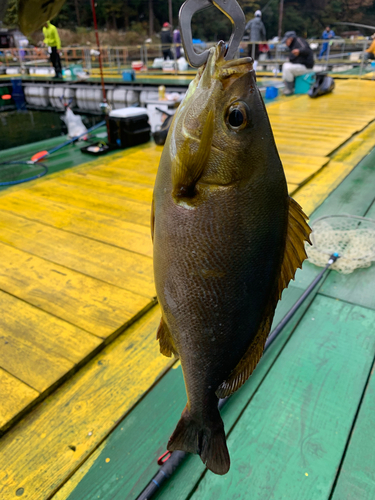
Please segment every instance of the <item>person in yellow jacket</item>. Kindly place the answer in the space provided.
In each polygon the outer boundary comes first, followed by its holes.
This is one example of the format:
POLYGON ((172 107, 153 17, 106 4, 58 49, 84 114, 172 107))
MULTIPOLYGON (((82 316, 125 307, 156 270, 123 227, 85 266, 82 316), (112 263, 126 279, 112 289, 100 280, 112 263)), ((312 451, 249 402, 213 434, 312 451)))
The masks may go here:
POLYGON ((365 56, 365 60, 370 60, 368 59, 374 60, 375 58, 375 33, 370 37, 372 40, 372 42, 369 48, 367 50, 366 48, 365 56))
POLYGON ((56 74, 55 78, 62 78, 62 71, 60 57, 58 51, 61 47, 61 41, 56 27, 48 21, 43 25, 43 32, 44 38, 43 43, 49 47, 48 51, 50 55, 50 59, 53 66, 56 74))

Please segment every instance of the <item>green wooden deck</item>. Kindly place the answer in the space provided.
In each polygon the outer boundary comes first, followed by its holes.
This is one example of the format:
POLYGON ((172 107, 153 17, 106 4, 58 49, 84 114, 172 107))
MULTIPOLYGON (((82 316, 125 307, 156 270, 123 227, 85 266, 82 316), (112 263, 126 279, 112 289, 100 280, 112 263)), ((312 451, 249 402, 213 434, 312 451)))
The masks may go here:
MULTIPOLYGON (((375 382, 373 372, 375 353, 375 265, 345 276, 332 271, 268 351, 245 386, 233 396, 223 411, 232 463, 230 471, 226 476, 217 476, 206 470, 197 456, 190 456, 171 480, 167 482, 157 496, 157 500, 218 499, 358 500, 375 498, 374 407, 375 382)), ((185 404, 185 397, 181 367, 169 371, 127 416, 55 496, 55 500, 135 499, 158 470, 156 459, 161 454, 185 404)), ((352 171, 352 172, 313 214, 311 220, 323 215, 349 213, 375 218, 375 150, 352 171)), ((307 262, 284 294, 277 310, 274 325, 278 323, 320 269, 307 262)))

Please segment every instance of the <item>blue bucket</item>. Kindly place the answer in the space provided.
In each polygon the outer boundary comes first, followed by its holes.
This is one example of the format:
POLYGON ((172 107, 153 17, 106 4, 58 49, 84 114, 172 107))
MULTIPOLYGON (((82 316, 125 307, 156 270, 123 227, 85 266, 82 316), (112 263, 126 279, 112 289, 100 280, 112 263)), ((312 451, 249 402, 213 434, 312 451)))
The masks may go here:
POLYGON ((315 74, 314 72, 310 72, 303 75, 297 76, 295 79, 295 94, 307 94, 310 89, 310 87, 314 84, 315 80, 315 74))
POLYGON ((266 91, 265 96, 266 99, 273 99, 277 97, 278 95, 278 88, 274 87, 270 86, 272 87, 266 87, 266 91))
POLYGON ((122 75, 123 81, 134 81, 135 79, 135 74, 134 70, 126 70, 122 72, 122 75))

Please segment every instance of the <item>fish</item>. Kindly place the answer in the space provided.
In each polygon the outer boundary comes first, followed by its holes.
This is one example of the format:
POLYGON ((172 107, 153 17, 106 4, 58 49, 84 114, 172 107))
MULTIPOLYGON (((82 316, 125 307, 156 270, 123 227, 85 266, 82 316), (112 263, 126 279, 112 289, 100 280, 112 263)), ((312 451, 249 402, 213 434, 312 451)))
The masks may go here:
POLYGON ((289 196, 284 171, 275 143, 265 106, 257 86, 251 57, 225 61, 226 46, 223 41, 211 49, 206 64, 199 69, 175 115, 161 157, 154 188, 151 215, 155 285, 162 315, 157 337, 162 355, 180 357, 187 396, 187 404, 167 445, 169 451, 181 450, 198 454, 208 469, 221 476, 229 471, 230 463, 223 422, 218 409, 218 399, 227 397, 240 388, 254 370, 262 355, 277 304, 282 292, 306 257, 305 241, 309 242, 310 229, 301 207, 289 196))

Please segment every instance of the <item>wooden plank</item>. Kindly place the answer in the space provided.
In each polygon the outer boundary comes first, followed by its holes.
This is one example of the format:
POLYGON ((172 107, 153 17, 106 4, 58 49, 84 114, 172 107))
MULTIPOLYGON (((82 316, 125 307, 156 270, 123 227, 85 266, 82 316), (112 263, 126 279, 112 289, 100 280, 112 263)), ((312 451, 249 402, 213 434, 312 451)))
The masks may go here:
POLYGON ((253 498, 282 498, 287 494, 288 500, 318 498, 328 498, 372 362, 375 352, 375 312, 367 309, 322 297, 317 297, 271 371, 234 428, 228 440, 232 461, 231 471, 223 478, 210 474, 205 475, 191 499, 247 499, 250 491, 253 498))
POLYGON ((1 264, 0 269, 0 288, 5 291, 30 303, 37 307, 104 339, 123 326, 150 304, 151 299, 108 284, 90 277, 44 260, 0 243, 1 264))
POLYGON ((52 191, 48 186, 46 182, 37 185, 24 191, 35 197, 36 201, 38 197, 49 200, 70 205, 77 208, 92 210, 93 211, 126 221, 147 226, 148 228, 150 224, 151 211, 150 207, 144 204, 129 200, 99 193, 94 193, 90 190, 80 187, 79 189, 67 186, 55 184, 52 191))
MULTIPOLYGON (((98 496, 104 500, 115 499, 135 499, 158 470, 156 459, 164 451, 169 437, 175 426, 186 403, 186 398, 181 369, 177 367, 166 375, 158 384, 140 403, 89 459, 82 470, 78 471, 64 486, 53 499, 56 500, 88 500, 98 496), (129 457, 125 460, 124 449, 129 457), (105 462, 105 458, 110 458, 110 462, 105 462), (151 413, 153 418, 148 418, 151 413)), ((241 410, 255 392, 282 348, 304 309, 302 308, 289 326, 275 342, 271 350, 267 352, 249 381, 233 398, 229 404, 230 410, 225 415, 226 426, 233 425, 241 410)), ((194 478, 198 479, 204 468, 197 457, 193 457, 187 461, 190 480, 188 484, 172 479, 173 484, 168 490, 171 498, 184 498, 189 491, 194 478)), ((304 291, 293 288, 284 291, 282 300, 277 309, 274 322, 275 327, 304 291)))
POLYGON ((322 167, 318 163, 318 165, 290 164, 284 164, 284 169, 286 177, 288 183, 300 184, 307 181, 322 167))
MULTIPOLYGON (((116 181, 125 181, 143 185, 153 187, 155 182, 155 174, 145 173, 138 171, 131 170, 124 168, 119 168, 112 164, 108 165, 99 167, 90 170, 90 175, 93 177, 98 177, 108 179, 116 179, 116 181)), ((142 165, 139 166, 142 168, 142 165)))
POLYGON ((373 369, 353 432, 351 436, 349 446, 343 464, 341 468, 336 486, 331 500, 372 500, 375 496, 375 456, 374 452, 375 444, 375 438, 373 430, 374 426, 375 404, 375 378, 373 369))
MULTIPOLYGON (((356 214, 362 216, 367 213, 369 206, 373 207, 372 200, 374 195, 372 187, 374 182, 375 172, 374 164, 375 150, 364 159, 360 163, 335 190, 314 212, 311 218, 311 222, 324 215, 356 214), (357 185, 361 185, 361 196, 352 196, 357 190, 357 185)), ((346 276, 340 275, 336 272, 330 272, 328 277, 323 286, 322 293, 332 297, 337 298, 372 308, 374 303, 373 294, 373 267, 369 270, 359 270, 352 274, 346 276)), ((295 284, 305 289, 321 269, 305 261, 303 267, 304 271, 297 270, 295 284)), ((310 182, 308 186, 297 192, 295 199, 306 209, 315 199, 308 199, 310 182)), ((290 286, 295 286, 293 281, 290 286)))
POLYGON ((81 172, 79 173, 71 172, 55 180, 50 186, 52 190, 55 184, 62 185, 66 185, 74 187, 83 187, 90 190, 95 193, 101 193, 112 196, 114 195, 123 198, 139 202, 148 206, 152 202, 153 188, 150 186, 145 186, 140 184, 136 184, 114 178, 107 181, 91 175, 91 172, 81 172))
POLYGON ((370 308, 375 310, 375 266, 374 264, 368 269, 359 269, 350 274, 342 274, 332 270, 323 286, 321 292, 326 295, 331 297, 370 308))
POLYGON ((144 316, 70 379, 41 405, 37 407, 19 424, 7 433, 1 440, 0 469, 0 496, 2 500, 14 499, 22 487, 26 498, 36 500, 50 497, 67 477, 84 461, 93 449, 98 446, 108 433, 170 365, 170 360, 160 355, 155 337, 155 333, 160 320, 160 309, 155 307, 144 316))
POLYGON ((374 199, 375 194, 373 186, 375 175, 375 166, 373 162, 375 154, 367 157, 358 165, 338 188, 332 197, 327 198, 314 213, 314 219, 324 215, 328 215, 347 214, 363 216, 371 205, 374 199))
POLYGON ((341 163, 334 161, 330 161, 320 172, 305 185, 294 194, 293 198, 300 204, 307 215, 310 215, 318 206, 322 204, 329 195, 345 178, 353 169, 353 165, 341 163))
POLYGON ((0 241, 19 249, 81 273, 133 292, 142 294, 149 297, 155 296, 155 290, 153 278, 153 270, 151 258, 67 232, 16 216, 8 212, 0 212, 0 241))
POLYGON ((325 165, 329 162, 329 158, 325 157, 315 156, 306 156, 299 154, 284 154, 280 155, 282 162, 288 165, 293 164, 315 165, 319 165, 320 168, 325 165))
POLYGON ((25 384, 1 368, 0 369, 0 399, 1 403, 0 408, 0 430, 4 429, 7 423, 11 420, 34 400, 39 396, 39 392, 25 384))
MULTIPOLYGON (((303 208, 305 212, 309 215, 321 205, 328 196, 348 175, 361 160, 365 161, 365 168, 371 168, 371 166, 367 167, 367 160, 366 156, 372 149, 375 145, 375 123, 372 123, 353 140, 343 147, 332 159, 308 184, 304 186, 293 195, 295 199, 303 208), (345 163, 337 162, 337 158, 345 159, 345 163), (358 140, 362 144, 358 150, 358 140)), ((338 210, 352 200, 356 200, 359 206, 361 206, 362 191, 360 197, 353 194, 358 192, 359 184, 354 180, 351 188, 354 192, 348 192, 339 198, 335 196, 335 201, 332 205, 332 210, 329 214, 339 213, 338 210)), ((358 181, 365 191, 366 197, 370 198, 369 190, 366 182, 358 181)), ((356 175, 363 175, 358 172, 360 168, 356 168, 351 179, 355 179, 356 175)), ((319 213, 327 215, 323 206, 321 211, 314 214, 317 218, 319 213)), ((367 204, 366 209, 368 208, 369 204, 367 204)))
POLYGON ((149 227, 117 219, 89 210, 84 210, 38 197, 34 197, 30 192, 17 192, 1 200, 1 210, 11 212, 16 215, 80 235, 151 257, 152 253, 152 241, 149 227))
MULTIPOLYGON (((27 345, 31 345, 40 351, 71 361, 74 364, 78 363, 98 346, 101 344, 101 339, 75 326, 45 312, 13 296, 0 291, 1 314, 0 317, 0 335, 7 335, 18 341, 27 345)), ((22 363, 22 359, 18 361, 22 363)))
POLYGON ((63 376, 74 367, 74 363, 61 356, 56 355, 38 347, 23 339, 21 340, 11 333, 1 330, 0 333, 0 342, 1 346, 0 353, 0 367, 1 367, 37 391, 42 392, 59 380, 63 376))

